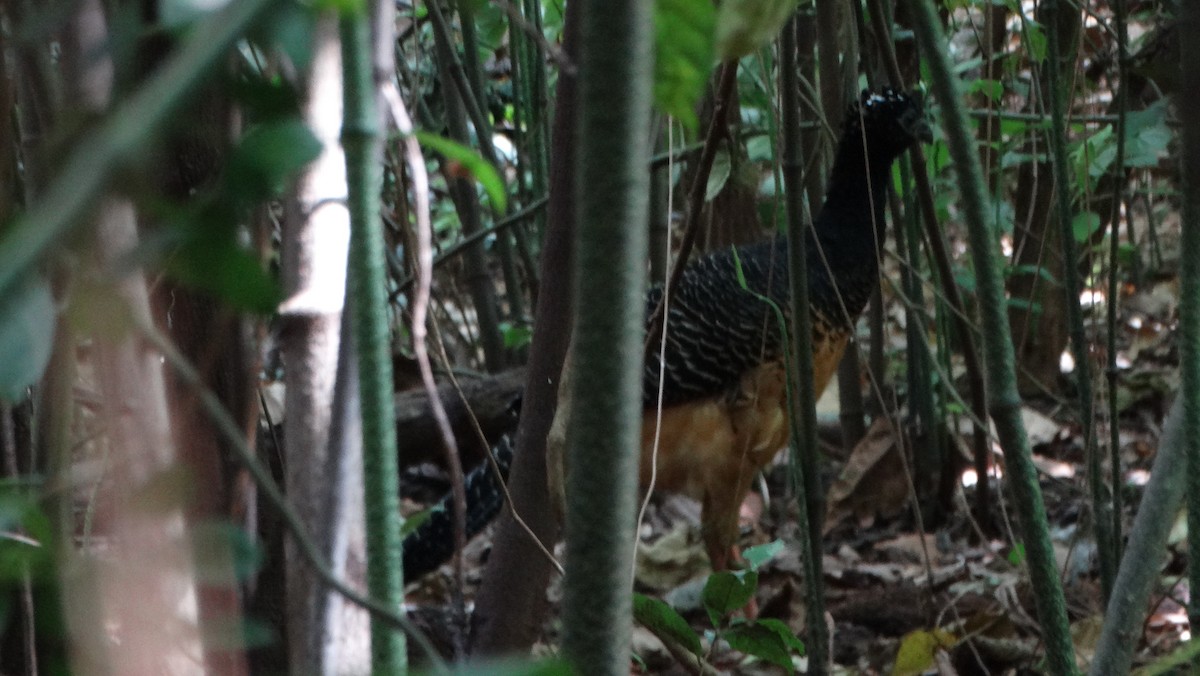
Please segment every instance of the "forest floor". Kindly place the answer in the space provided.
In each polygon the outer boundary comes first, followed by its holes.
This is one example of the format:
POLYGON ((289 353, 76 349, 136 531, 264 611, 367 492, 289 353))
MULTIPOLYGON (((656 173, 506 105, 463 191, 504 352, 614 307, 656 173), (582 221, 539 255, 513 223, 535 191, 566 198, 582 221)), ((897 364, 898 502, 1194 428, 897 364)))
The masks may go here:
MULTIPOLYGON (((825 441, 824 585, 827 608, 833 627, 833 656, 840 674, 984 674, 1039 673, 1042 653, 1033 600, 1020 546, 1014 506, 1001 489, 1005 460, 993 441, 990 523, 980 524, 972 516, 977 484, 969 454, 971 424, 964 418, 946 420, 950 452, 961 457, 947 505, 914 511, 911 463, 914 440, 904 419, 879 418, 863 440, 849 451, 825 441)), ((1177 347, 1173 336, 1179 280, 1172 273, 1160 273, 1125 291, 1118 308, 1118 404, 1124 536, 1133 519, 1157 449, 1162 422, 1179 383, 1177 347)), ((1090 508, 1081 429, 1070 394, 1060 398, 1028 399, 1023 410, 1037 466, 1065 590, 1078 664, 1082 670, 1089 666, 1103 618, 1096 551, 1089 520, 1090 508)), ((733 650, 717 635, 699 597, 710 570, 699 534, 699 506, 691 500, 670 496, 655 500, 641 526, 635 590, 667 601, 704 637, 710 663, 724 674, 784 673, 782 669, 733 650)), ((1135 665, 1150 664, 1187 640, 1186 524, 1181 511, 1169 542, 1169 551, 1137 645, 1135 665)), ((743 504, 743 546, 779 541, 793 546, 799 536, 793 497, 787 495, 786 453, 743 504)), ((799 636, 804 636, 804 585, 798 547, 786 546, 760 569, 756 597, 761 617, 782 620, 799 636)), ((639 673, 688 674, 650 631, 637 626, 633 639, 639 673)), ((409 587, 408 603, 436 617, 445 611, 451 582, 446 566, 409 587)), ((469 603, 479 582, 490 543, 490 532, 470 543, 465 553, 469 603)), ((1096 352, 1098 439, 1107 458, 1109 434, 1103 352, 1096 352)), ((904 352, 903 308, 888 307, 888 351, 904 352)), ((818 407, 823 428, 837 429, 837 392, 832 384, 818 407)), ((1104 345, 1102 298, 1088 309, 1093 345, 1104 345)), ((555 621, 547 623, 540 650, 548 654, 556 643, 555 621)), ((556 610, 561 597, 557 579, 548 592, 556 610)), ((1065 374, 1059 391, 1069 391, 1069 374, 1065 374)), ((797 656, 795 666, 803 672, 804 660, 797 656)))

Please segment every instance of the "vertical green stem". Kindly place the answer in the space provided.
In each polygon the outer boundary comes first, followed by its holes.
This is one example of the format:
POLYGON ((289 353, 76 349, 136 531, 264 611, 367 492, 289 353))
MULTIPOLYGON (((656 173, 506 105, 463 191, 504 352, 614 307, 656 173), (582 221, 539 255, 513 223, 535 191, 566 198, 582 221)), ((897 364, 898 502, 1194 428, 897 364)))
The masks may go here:
MULTIPOLYGON (((392 608, 403 607, 397 447, 393 417, 392 368, 387 315, 386 272, 383 231, 380 208, 382 138, 380 115, 372 74, 369 13, 365 2, 341 18, 344 91, 344 117, 342 141, 346 157, 351 232, 348 275, 350 308, 358 356, 363 443, 364 494, 366 519, 367 587, 371 597, 392 608)), ((374 616, 371 621, 372 662, 375 673, 402 674, 407 670, 405 636, 374 616)))
POLYGON ((629 589, 634 547, 637 471, 640 443, 645 270, 651 85, 652 4, 638 0, 586 0, 581 6, 581 44, 579 68, 579 114, 575 135, 578 152, 575 168, 578 222, 575 241, 575 323, 567 439, 568 454, 566 531, 567 543, 563 607, 563 650, 581 674, 628 674, 632 603, 629 589))
MULTIPOLYGON (((469 94, 478 104, 467 109, 477 111, 478 118, 472 119, 482 155, 496 170, 499 176, 504 176, 505 169, 501 164, 495 150, 493 139, 493 129, 486 104, 487 98, 483 82, 472 3, 460 0, 457 4, 463 45, 463 64, 470 90, 469 94)), ((517 270, 510 232, 503 230, 496 233, 496 252, 500 262, 505 285, 505 297, 508 302, 509 318, 518 323, 526 314, 521 281, 517 270)), ((510 212, 496 211, 493 206, 493 219, 498 220, 510 212)), ((520 230, 520 224, 513 226, 512 230, 520 230)))
POLYGON ((825 620, 820 515, 822 493, 818 471, 812 333, 809 299, 805 228, 803 213, 802 155, 800 146, 799 91, 796 57, 796 19, 794 15, 785 26, 780 38, 780 98, 783 146, 782 163, 788 224, 789 264, 792 298, 792 329, 795 372, 791 443, 794 471, 799 473, 803 489, 797 501, 800 523, 807 532, 801 544, 801 557, 806 579, 807 635, 806 649, 809 659, 809 674, 828 674, 830 658, 828 653, 829 637, 825 620))
POLYGON ((1122 556, 1123 475, 1120 457, 1119 413, 1117 400, 1119 375, 1117 364, 1117 313, 1119 294, 1119 241, 1121 206, 1125 203, 1127 175, 1125 166, 1128 95, 1129 85, 1127 75, 1129 41, 1125 0, 1114 0, 1112 4, 1118 44, 1118 88, 1116 92, 1117 118, 1115 129, 1117 139, 1113 170, 1116 174, 1110 232, 1108 293, 1106 306, 1108 406, 1112 509, 1112 538, 1115 561, 1120 561, 1122 556))
POLYGON ((1077 251, 1073 229, 1073 219, 1067 163, 1065 120, 1065 88, 1061 72, 1063 54, 1058 25, 1063 0, 1050 0, 1044 4, 1048 26, 1047 35, 1049 51, 1045 66, 1050 102, 1051 151, 1053 162, 1055 206, 1064 257, 1062 275, 1072 351, 1075 359, 1075 372, 1080 411, 1080 423, 1084 438, 1084 450, 1087 461, 1089 485, 1091 490, 1093 526, 1098 548, 1101 574, 1102 600, 1106 603, 1111 593, 1117 561, 1112 536, 1111 506, 1105 486, 1100 453, 1096 443, 1092 370, 1081 306, 1077 251))
MULTIPOLYGON (((1188 527, 1190 533, 1200 533, 1200 112, 1191 98, 1200 88, 1200 43, 1192 37, 1200 27, 1200 2, 1196 0, 1183 0, 1180 4, 1179 20, 1181 83, 1176 99, 1181 125, 1182 147, 1180 152, 1182 177, 1180 192, 1182 199, 1181 287, 1180 314, 1182 393, 1184 400, 1184 438, 1188 460, 1187 499, 1188 527)), ((1200 589, 1200 537, 1190 537, 1188 542, 1189 564, 1189 579, 1194 589, 1200 589)), ((1187 611, 1193 626, 1200 626, 1200 594, 1193 594, 1187 611)))
POLYGON ((1046 646, 1047 672, 1056 675, 1076 673, 1068 620, 1036 469, 1033 463, 1028 437, 1020 414, 1021 401, 1016 387, 1015 360, 996 246, 987 216, 990 200, 968 125, 960 86, 945 50, 947 42, 932 4, 927 0, 907 0, 919 46, 929 68, 932 87, 942 106, 944 128, 960 188, 963 212, 969 231, 969 242, 976 274, 989 388, 989 406, 1008 465, 1010 480, 1021 522, 1036 607, 1046 646))

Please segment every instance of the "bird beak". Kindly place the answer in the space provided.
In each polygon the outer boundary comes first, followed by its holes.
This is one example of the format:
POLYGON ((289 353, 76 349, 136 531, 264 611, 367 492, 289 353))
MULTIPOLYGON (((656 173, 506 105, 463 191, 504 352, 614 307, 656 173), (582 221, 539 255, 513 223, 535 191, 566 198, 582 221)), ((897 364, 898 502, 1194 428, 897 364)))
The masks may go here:
MULTIPOLYGON (((932 131, 925 113, 917 112, 915 119, 909 117, 905 122, 911 137, 925 144, 931 143, 933 139, 932 131)), ((916 104, 916 110, 920 111, 924 110, 924 96, 922 91, 918 90, 912 90, 908 95, 916 104)))
POLYGON ((933 139, 932 129, 923 115, 917 122, 913 136, 918 140, 926 144, 931 143, 933 139))

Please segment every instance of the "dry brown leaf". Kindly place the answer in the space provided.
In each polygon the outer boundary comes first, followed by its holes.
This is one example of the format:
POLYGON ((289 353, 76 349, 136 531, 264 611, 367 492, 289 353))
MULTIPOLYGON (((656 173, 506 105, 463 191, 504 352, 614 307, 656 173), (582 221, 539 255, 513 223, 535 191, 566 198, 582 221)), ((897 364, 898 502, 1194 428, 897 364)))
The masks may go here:
POLYGON ((1049 443, 1055 440, 1062 430, 1062 426, 1047 416, 1029 407, 1022 407, 1021 413, 1031 446, 1036 446, 1049 443))
POLYGON ((931 534, 920 535, 916 533, 906 533, 887 540, 881 541, 874 545, 874 549, 889 560, 899 562, 920 564, 924 562, 927 555, 932 561, 936 561, 938 552, 935 535, 931 534))
POLYGON ((900 512, 906 505, 910 494, 903 461, 893 435, 893 425, 885 418, 879 418, 871 427, 867 434, 852 451, 839 477, 830 488, 827 498, 827 515, 823 530, 827 534, 842 521, 853 516, 860 527, 870 526, 876 515, 892 516, 900 512))
POLYGON ((653 590, 664 591, 677 587, 681 583, 702 573, 708 569, 707 557, 697 531, 685 524, 679 524, 652 543, 641 543, 638 548, 636 577, 637 582, 653 590))

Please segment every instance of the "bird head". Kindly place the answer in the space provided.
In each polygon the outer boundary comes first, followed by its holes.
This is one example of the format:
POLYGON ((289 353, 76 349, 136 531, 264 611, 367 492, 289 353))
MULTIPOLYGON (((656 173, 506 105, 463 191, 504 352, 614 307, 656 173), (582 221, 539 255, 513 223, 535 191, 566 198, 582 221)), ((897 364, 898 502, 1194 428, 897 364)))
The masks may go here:
POLYGON ((864 138, 871 155, 880 154, 891 160, 918 141, 927 143, 932 141, 932 133, 925 115, 921 93, 915 91, 910 93, 884 86, 879 92, 864 90, 859 100, 851 105, 847 115, 846 138, 864 138))

